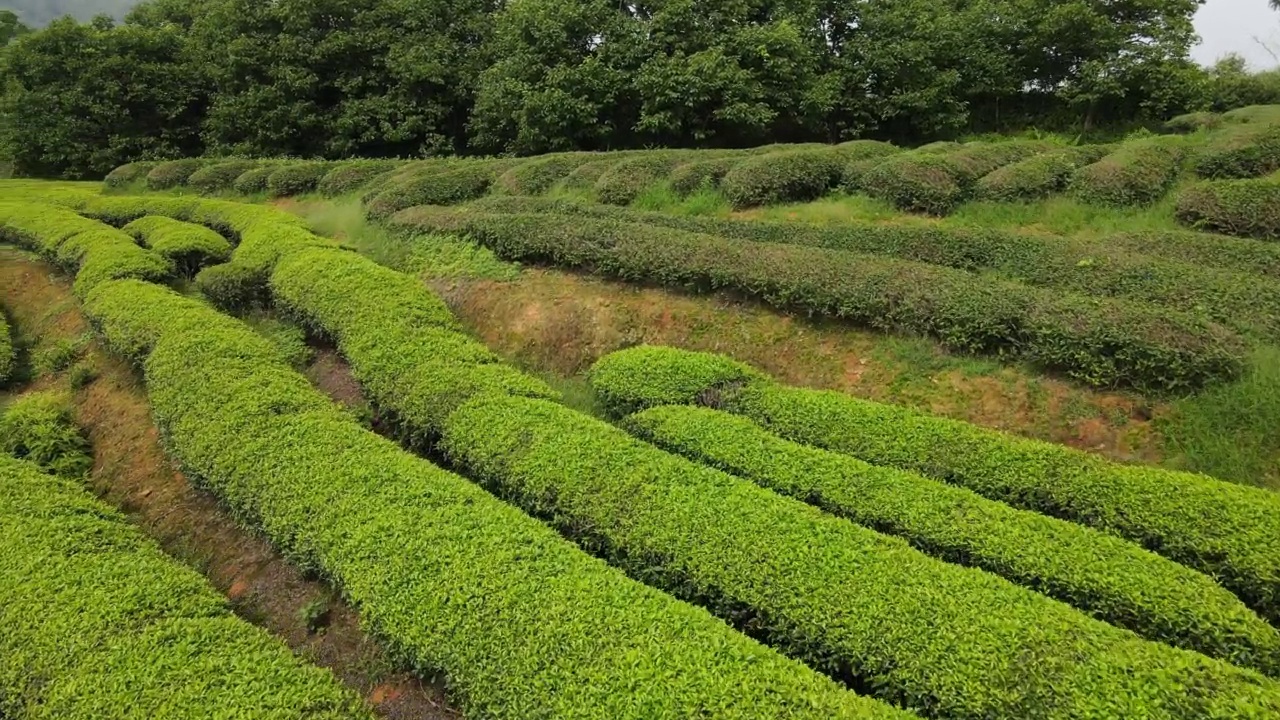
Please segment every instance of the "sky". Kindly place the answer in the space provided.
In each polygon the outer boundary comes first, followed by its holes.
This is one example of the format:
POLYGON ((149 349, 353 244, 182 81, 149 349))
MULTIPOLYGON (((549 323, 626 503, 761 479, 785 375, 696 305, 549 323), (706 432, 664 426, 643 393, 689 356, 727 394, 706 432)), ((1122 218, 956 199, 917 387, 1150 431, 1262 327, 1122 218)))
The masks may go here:
POLYGON ((1207 65, 1229 52, 1237 52, 1247 59, 1253 69, 1268 69, 1278 66, 1280 62, 1255 41, 1255 37, 1270 47, 1272 53, 1280 57, 1280 11, 1272 10, 1267 0, 1208 0, 1195 17, 1196 29, 1203 40, 1192 52, 1193 59, 1207 65))

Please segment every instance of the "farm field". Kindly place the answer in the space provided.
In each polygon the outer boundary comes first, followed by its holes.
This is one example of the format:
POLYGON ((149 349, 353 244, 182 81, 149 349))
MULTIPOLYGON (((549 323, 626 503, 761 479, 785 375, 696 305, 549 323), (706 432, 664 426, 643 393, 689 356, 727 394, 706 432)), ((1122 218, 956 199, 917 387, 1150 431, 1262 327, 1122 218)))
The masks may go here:
POLYGON ((125 164, 100 183, 0 180, 0 407, 3 544, 21 563, 0 573, 0 608, 21 632, 1 632, 0 717, 202 717, 200 700, 252 707, 244 717, 885 718, 1280 718, 1280 130, 1280 107, 1193 116, 1103 147, 1021 137, 905 148, 872 141, 719 150, 649 150, 486 159, 308 161, 211 158, 125 164), (137 629, 125 639, 105 637, 115 622, 137 629))

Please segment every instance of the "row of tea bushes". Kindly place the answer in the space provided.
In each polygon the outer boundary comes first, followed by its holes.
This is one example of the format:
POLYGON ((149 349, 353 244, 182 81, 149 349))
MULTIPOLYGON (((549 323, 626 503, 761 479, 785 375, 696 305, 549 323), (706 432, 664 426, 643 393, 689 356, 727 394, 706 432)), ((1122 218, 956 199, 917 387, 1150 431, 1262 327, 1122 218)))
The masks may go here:
POLYGON ((1198 317, 1148 305, 1056 292, 931 264, 822 248, 743 242, 722 237, 636 223, 559 215, 511 214, 423 206, 395 215, 391 226, 407 230, 465 234, 505 259, 552 263, 624 279, 699 290, 731 289, 776 307, 844 320, 888 332, 912 332, 933 336, 952 351, 1014 356, 1094 385, 1127 385, 1157 391, 1189 389, 1238 376, 1244 365, 1245 345, 1237 334, 1198 317))
POLYGON ((755 370, 723 356, 664 348, 635 348, 606 356, 592 369, 593 384, 601 400, 621 414, 657 405, 698 403, 718 407, 746 416, 785 439, 854 456, 869 463, 932 476, 1017 507, 1077 522, 1129 540, 1213 577, 1271 623, 1280 621, 1280 498, 1269 491, 1227 483, 1205 476, 1148 467, 1121 465, 1063 446, 1023 438, 904 408, 860 400, 844 394, 781 386, 755 370))
POLYGON ((148 216, 136 220, 124 226, 122 230, 146 247, 154 251, 169 261, 180 275, 191 277, 202 267, 211 263, 224 262, 230 258, 232 248, 229 242, 219 233, 200 225, 182 222, 161 216, 148 216))
POLYGON ((314 247, 301 247, 280 257, 269 281, 276 302, 334 339, 380 412, 395 418, 404 439, 416 447, 429 446, 535 516, 542 517, 636 577, 702 603, 756 635, 861 689, 928 715, 943 717, 1071 717, 1144 713, 1151 717, 1260 716, 1280 708, 1276 685, 1261 676, 1187 652, 1148 642, 986 573, 934 560, 897 541, 636 441, 621 430, 543 398, 499 388, 480 389, 495 363, 490 353, 457 330, 440 303, 423 285, 357 256, 314 247), (1187 683, 1223 690, 1191 699, 1181 689, 1187 683))
POLYGON ((1280 179, 1266 178, 1245 180, 1228 180, 1200 183, 1190 186, 1179 195, 1175 211, 1179 221, 1193 228, 1232 235, 1273 241, 1280 240, 1280 179))

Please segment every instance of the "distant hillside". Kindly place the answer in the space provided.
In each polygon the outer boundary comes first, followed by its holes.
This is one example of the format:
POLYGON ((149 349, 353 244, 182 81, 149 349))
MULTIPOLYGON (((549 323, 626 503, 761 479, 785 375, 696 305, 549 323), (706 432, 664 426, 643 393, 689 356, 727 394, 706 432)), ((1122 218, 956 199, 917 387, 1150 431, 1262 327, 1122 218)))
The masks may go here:
POLYGON ((120 19, 131 8, 141 0, 0 0, 0 9, 12 9, 26 25, 33 27, 41 27, 56 18, 69 14, 82 21, 87 20, 98 14, 107 14, 120 19))

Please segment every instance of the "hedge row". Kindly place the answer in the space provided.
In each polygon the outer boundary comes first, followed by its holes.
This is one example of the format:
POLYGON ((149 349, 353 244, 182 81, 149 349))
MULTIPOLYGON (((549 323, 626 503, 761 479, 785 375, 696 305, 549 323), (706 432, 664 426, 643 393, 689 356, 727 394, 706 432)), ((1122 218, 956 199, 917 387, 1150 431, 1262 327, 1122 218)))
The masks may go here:
POLYGON ((1147 467, 1120 465, 1067 447, 1031 440, 899 407, 879 404, 840 394, 775 385, 756 371, 722 356, 663 348, 625 350, 601 359, 593 371, 593 383, 602 401, 623 413, 658 404, 710 404, 746 416, 786 439, 846 454, 874 464, 915 472, 944 480, 1014 506, 1077 522, 1133 541, 1157 553, 1213 577, 1273 624, 1280 619, 1280 495, 1264 490, 1227 483, 1206 476, 1147 467))
POLYGON ((259 167, 263 163, 252 160, 226 160, 205 165, 191 175, 187 180, 185 184, 189 187, 203 194, 210 194, 231 189, 235 181, 244 173, 259 167))
POLYGON ((599 158, 594 153, 563 153, 534 158, 508 169, 497 178, 494 184, 494 191, 510 195, 541 195, 579 166, 599 158))
POLYGON ((70 210, 52 206, 21 202, 2 202, 0 206, 0 240, 11 242, 36 252, 76 275, 74 292, 83 298, 98 283, 119 278, 161 279, 173 273, 169 263, 159 254, 138 246, 129 235, 96 221, 84 218, 70 210))
POLYGON ((238 517, 257 526, 291 558, 335 581, 372 629, 421 675, 443 672, 466 714, 481 717, 643 718, 706 714, 721 717, 903 717, 900 713, 847 692, 813 672, 739 635, 704 612, 628 579, 586 554, 545 526, 466 481, 413 456, 363 428, 276 357, 272 346, 245 325, 156 285, 126 281, 103 285, 90 296, 85 309, 111 345, 143 364, 154 414, 173 455, 196 481, 222 498, 238 517))
POLYGON ((165 190, 185 185, 193 174, 206 164, 205 160, 192 158, 162 162, 155 165, 146 176, 146 185, 149 190, 165 190))
POLYGON ((83 479, 92 467, 93 461, 89 453, 89 444, 74 423, 70 395, 56 391, 27 392, 8 405, 0 416, 0 455, 10 456, 33 464, 45 472, 71 479, 83 479))
POLYGON ((421 207, 398 214, 392 221, 394 227, 467 234, 505 259, 539 261, 586 269, 609 276, 696 289, 729 289, 760 299, 775 307, 846 320, 881 330, 932 335, 950 350, 1016 356, 1094 385, 1124 384, 1160 391, 1187 389, 1238 376, 1244 367, 1245 347, 1236 334, 1196 317, 1133 303, 1065 294, 922 263, 821 248, 752 243, 646 225, 574 217, 494 213, 421 207))
POLYGON ((510 160, 490 161, 462 161, 445 165, 427 165, 420 171, 389 180, 385 187, 365 203, 366 208, 371 216, 381 218, 408 207, 419 205, 451 205, 474 199, 485 195, 497 177, 518 162, 510 160))
POLYGON ((1260 676, 1193 654, 1146 642, 988 574, 930 559, 902 543, 637 442, 616 428, 545 399, 494 392, 459 393, 451 382, 404 380, 413 366, 425 364, 447 381, 490 367, 488 352, 454 329, 427 288, 387 269, 332 251, 303 250, 285 255, 271 277, 276 299, 334 337, 379 410, 393 414, 418 443, 441 434, 438 447, 445 455, 534 514, 545 518, 638 577, 706 605, 758 636, 859 687, 925 714, 950 717, 1078 717, 1092 714, 1122 716, 1140 706, 1152 717, 1201 717, 1203 712, 1247 716, 1280 708, 1278 690, 1260 676), (1193 699, 1181 692, 1182 682, 1220 689, 1193 699), (315 271, 327 253, 332 267, 315 271))
POLYGON ((1251 180, 1228 180, 1198 183, 1187 188, 1178 197, 1175 212, 1179 222, 1192 227, 1237 236, 1250 237, 1267 240, 1280 240, 1280 180, 1255 179, 1251 180))
POLYGON ((1211 129, 1221 126, 1223 122, 1222 116, 1218 113, 1201 111, 1176 116, 1165 122, 1164 127, 1167 132, 1178 134, 1188 134, 1203 129, 1211 129))
POLYGON ((144 180, 149 172, 159 163, 151 161, 143 161, 124 164, 114 169, 104 178, 104 184, 111 189, 121 187, 144 180))
POLYGON ((1096 162, 1080 169, 1072 179, 1071 188, 1075 195, 1086 203, 1107 206, 1133 206, 1150 204, 1163 197, 1179 176, 1186 153, 1185 139, 1177 136, 1160 136, 1129 142, 1096 162))
POLYGON ((48 476, 26 462, 0 455, 0 607, 0 715, 12 718, 208 718, 213 707, 219 716, 324 719, 373 718, 357 696, 340 685, 330 673, 303 662, 269 634, 235 617, 222 599, 200 575, 166 556, 118 513, 87 493, 77 482, 48 476))
POLYGON ((922 551, 954 563, 979 567, 1151 639, 1194 650, 1275 676, 1280 674, 1280 632, 1209 578, 1123 540, 1078 525, 991 501, 973 492, 909 472, 870 465, 852 457, 807 447, 776 437, 748 419, 712 409, 689 406, 661 406, 627 417, 623 425, 638 437, 671 451, 844 517, 873 530, 902 537, 922 551))
POLYGON ((327 172, 317 184, 316 190, 325 197, 334 197, 359 190, 376 177, 390 172, 403 164, 399 161, 360 160, 340 163, 327 172))
POLYGON ((1080 168, 1098 161, 1114 148, 1099 145, 1062 148, 1036 155, 994 170, 977 181, 973 193, 977 199, 1000 202, 1027 202, 1041 199, 1065 191, 1068 187, 1072 178, 1080 168))
POLYGON ((232 247, 222 235, 201 225, 183 222, 162 216, 146 216, 138 219, 124 226, 122 230, 169 261, 181 275, 191 277, 202 267, 212 262, 224 262, 230 258, 232 247))
POLYGON ((805 149, 795 149, 749 156, 738 163, 723 176, 720 187, 728 200, 736 209, 783 202, 799 202, 815 199, 840 184, 846 165, 852 162, 887 156, 898 151, 893 145, 872 141, 854 141, 840 145, 805 149))
POLYGON ((946 215, 972 196, 974 185, 981 177, 1007 164, 1018 161, 1047 149, 1046 144, 1036 141, 1011 141, 996 143, 974 143, 944 152, 913 152, 892 157, 862 172, 856 183, 863 192, 892 204, 900 210, 938 215, 946 215))
POLYGON ((1252 123, 1226 127, 1210 135, 1194 156, 1194 167, 1196 174, 1202 177, 1216 179, 1231 179, 1260 177, 1280 169, 1280 124, 1252 123))
POLYGON ((0 387, 9 380, 15 369, 15 351, 12 334, 6 316, 0 307, 0 387))
POLYGON ((266 187, 269 195, 273 197, 285 197, 298 195, 315 191, 321 179, 334 168, 334 164, 329 162, 307 161, 285 163, 276 168, 267 178, 266 187))

